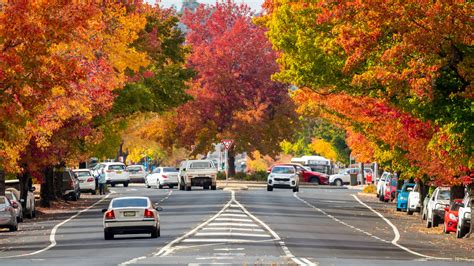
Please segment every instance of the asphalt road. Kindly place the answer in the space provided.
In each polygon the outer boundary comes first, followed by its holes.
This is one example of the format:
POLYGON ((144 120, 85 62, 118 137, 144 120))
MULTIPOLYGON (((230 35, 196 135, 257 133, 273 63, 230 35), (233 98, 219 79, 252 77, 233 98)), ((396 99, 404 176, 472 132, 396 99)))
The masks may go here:
POLYGON ((297 195, 288 190, 276 190, 269 192, 262 189, 243 191, 215 191, 196 189, 189 191, 146 189, 140 185, 126 188, 114 187, 109 197, 70 219, 74 212, 54 222, 56 226, 54 237, 55 245, 51 245, 51 231, 32 226, 17 234, 0 233, 0 241, 8 244, 8 238, 15 238, 10 247, 0 249, 0 265, 138 265, 161 264, 199 265, 220 264, 248 265, 253 264, 308 265, 472 265, 472 262, 459 262, 452 260, 441 260, 435 249, 423 241, 404 243, 400 246, 391 242, 397 237, 390 225, 370 209, 357 201, 353 191, 337 189, 302 189, 297 195), (146 235, 124 235, 110 241, 103 240, 102 216, 101 209, 106 207, 112 197, 142 195, 148 196, 163 207, 161 214, 161 238, 153 239, 146 235))

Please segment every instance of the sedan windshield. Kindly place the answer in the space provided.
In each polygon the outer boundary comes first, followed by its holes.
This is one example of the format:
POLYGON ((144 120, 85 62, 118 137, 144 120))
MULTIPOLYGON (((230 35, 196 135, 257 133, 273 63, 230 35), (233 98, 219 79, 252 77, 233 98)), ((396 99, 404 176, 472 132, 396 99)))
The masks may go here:
POLYGON ((441 200, 450 200, 450 191, 448 190, 441 190, 438 195, 438 199, 441 200))
POLYGON ((146 207, 148 206, 148 202, 146 199, 142 198, 128 198, 126 199, 115 199, 112 203, 112 208, 116 208, 133 207, 146 207))

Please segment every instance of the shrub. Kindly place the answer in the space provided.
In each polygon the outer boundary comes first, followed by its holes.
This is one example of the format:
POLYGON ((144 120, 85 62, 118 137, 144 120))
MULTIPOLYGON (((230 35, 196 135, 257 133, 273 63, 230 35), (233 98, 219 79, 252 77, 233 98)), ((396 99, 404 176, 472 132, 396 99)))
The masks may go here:
POLYGON ((376 186, 372 184, 370 184, 366 185, 363 189, 363 192, 366 193, 372 194, 376 194, 376 186))
POLYGON ((220 170, 217 174, 217 180, 225 180, 226 178, 225 172, 222 172, 220 170))

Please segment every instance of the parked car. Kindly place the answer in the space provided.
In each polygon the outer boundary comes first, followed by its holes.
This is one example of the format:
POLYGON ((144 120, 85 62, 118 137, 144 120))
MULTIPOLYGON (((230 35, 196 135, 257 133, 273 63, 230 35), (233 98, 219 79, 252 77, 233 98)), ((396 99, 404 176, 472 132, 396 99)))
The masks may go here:
POLYGON ((428 228, 433 227, 437 227, 440 223, 444 221, 444 216, 445 208, 449 206, 450 202, 450 187, 437 187, 433 193, 427 204, 426 221, 426 227, 428 228))
POLYGON ((126 167, 125 164, 118 162, 109 162, 105 163, 101 163, 98 170, 99 174, 102 172, 105 174, 106 183, 111 185, 113 187, 117 184, 123 184, 124 187, 128 187, 128 185, 130 182, 130 173, 126 171, 126 167))
POLYGON ((386 181, 384 193, 384 201, 387 202, 392 201, 395 199, 395 195, 397 190, 398 184, 398 177, 394 176, 396 175, 391 175, 386 181))
POLYGON ((152 238, 156 238, 160 236, 160 220, 158 211, 162 209, 155 206, 148 197, 120 197, 112 200, 107 209, 103 209, 104 214, 103 218, 104 236, 105 240, 109 240, 113 239, 115 234, 131 234, 150 233, 152 238))
POLYGON ((457 199, 453 200, 450 206, 445 208, 444 225, 444 230, 443 228, 444 233, 448 234, 451 232, 456 232, 457 228, 458 218, 458 212, 459 208, 463 206, 463 200, 461 199, 457 199))
POLYGON ((23 209, 21 204, 21 200, 17 198, 15 194, 11 191, 5 191, 5 196, 9 199, 11 203, 14 208, 17 220, 17 222, 23 222, 23 209))
POLYGON ((0 228, 7 228, 11 231, 17 231, 18 227, 17 216, 16 217, 15 207, 6 196, 0 196, 0 228))
POLYGON ((465 197, 464 197, 462 206, 459 207, 458 214, 458 223, 456 229, 456 234, 457 238, 461 238, 465 236, 465 234, 469 231, 470 227, 471 219, 471 199, 467 193, 465 197))
POLYGON ((410 192, 413 191, 414 187, 415 187, 415 183, 405 183, 404 185, 403 183, 402 189, 397 191, 397 211, 407 211, 408 205, 408 197, 410 192))
POLYGON ((326 174, 318 172, 312 171, 310 167, 307 167, 300 164, 294 163, 283 163, 281 164, 276 164, 271 167, 268 171, 270 173, 275 166, 291 166, 295 167, 297 172, 300 173, 300 177, 302 182, 307 182, 319 185, 323 184, 326 185, 330 184, 329 180, 329 176, 326 174))
POLYGON ((89 192, 93 195, 97 194, 96 193, 96 185, 95 178, 93 175, 91 170, 87 169, 75 169, 77 170, 73 170, 74 174, 76 175, 79 182, 79 187, 81 192, 89 192))
MULTIPOLYGON (((34 192, 36 188, 33 186, 28 190, 27 194, 27 198, 25 204, 25 208, 22 208, 23 213, 23 217, 32 218, 36 217, 35 198, 34 192)), ((5 189, 7 190, 5 191, 10 191, 14 194, 17 199, 20 199, 20 203, 22 203, 21 195, 20 191, 15 188, 11 187, 9 187, 5 189)), ((13 180, 8 180, 7 179, 6 184, 10 184, 12 183, 8 181, 15 181, 13 180)))
POLYGON ((421 205, 420 198, 420 189, 421 187, 419 183, 417 183, 414 187, 413 189, 414 190, 409 192, 407 204, 407 213, 408 215, 412 215, 415 212, 420 212, 421 205))
MULTIPOLYGON (((372 183, 373 179, 373 170, 369 168, 364 168, 364 174, 366 182, 367 183, 372 183)), ((362 176, 360 172, 360 169, 357 168, 357 179, 360 185, 361 183, 362 185, 362 176)))
POLYGON ((165 186, 167 186, 172 189, 173 187, 178 185, 178 182, 179 168, 169 167, 158 167, 153 170, 152 174, 146 176, 145 181, 146 186, 149 188, 153 186, 157 188, 161 189, 165 186))
POLYGON ((178 181, 178 185, 180 190, 191 190, 192 186, 201 186, 205 189, 209 189, 209 186, 212 190, 216 190, 217 186, 217 169, 214 164, 213 160, 186 160, 180 164, 178 181))
POLYGON ((384 201, 384 195, 386 184, 390 178, 391 174, 390 172, 384 172, 377 182, 376 191, 377 189, 377 197, 378 197, 380 201, 384 201))
POLYGON ((300 175, 297 170, 297 167, 293 165, 279 165, 272 167, 272 170, 267 179, 267 191, 273 191, 274 188, 288 188, 293 189, 293 192, 298 192, 299 190, 300 175))
POLYGON ((145 166, 141 165, 130 165, 125 169, 129 172, 130 178, 130 182, 135 183, 144 183, 145 181, 145 179, 148 174, 147 170, 146 170, 145 166))
POLYGON ((70 199, 74 201, 76 201, 81 198, 80 197, 81 192, 78 178, 73 171, 67 169, 62 172, 62 189, 63 197, 66 199, 70 199))
POLYGON ((329 177, 329 183, 332 185, 341 186, 344 184, 349 184, 350 182, 350 174, 352 173, 356 173, 358 172, 358 168, 349 168, 345 169, 341 169, 337 174, 331 175, 329 177))

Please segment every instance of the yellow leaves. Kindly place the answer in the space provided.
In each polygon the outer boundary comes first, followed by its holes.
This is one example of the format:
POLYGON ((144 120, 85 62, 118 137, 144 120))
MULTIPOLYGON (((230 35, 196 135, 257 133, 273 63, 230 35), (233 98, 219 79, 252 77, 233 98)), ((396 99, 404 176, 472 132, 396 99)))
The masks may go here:
POLYGON ((337 153, 335 149, 332 145, 332 144, 322 139, 313 139, 309 147, 310 148, 315 152, 320 155, 333 161, 337 161, 337 153))
POLYGON ((247 160, 246 164, 248 169, 253 172, 262 171, 266 171, 267 169, 270 165, 269 158, 265 159, 262 155, 257 149, 256 151, 252 152, 252 158, 247 158, 247 160))
POLYGON ((51 93, 52 97, 56 97, 61 96, 65 94, 65 89, 63 87, 59 86, 54 86, 51 93))

